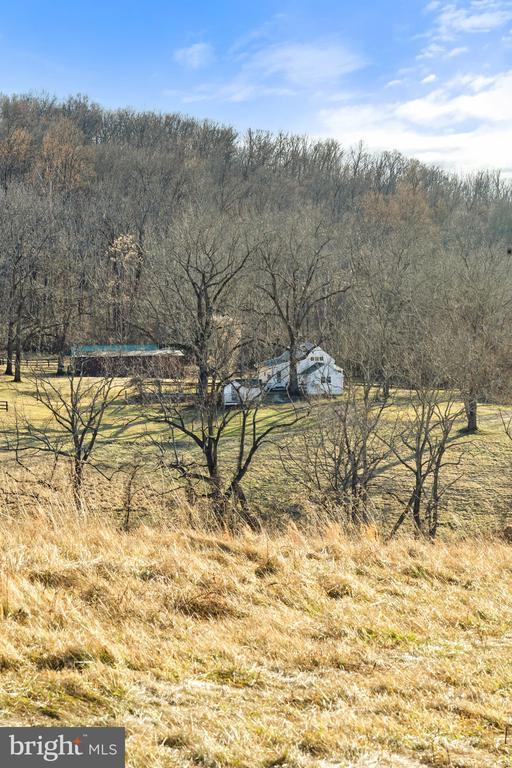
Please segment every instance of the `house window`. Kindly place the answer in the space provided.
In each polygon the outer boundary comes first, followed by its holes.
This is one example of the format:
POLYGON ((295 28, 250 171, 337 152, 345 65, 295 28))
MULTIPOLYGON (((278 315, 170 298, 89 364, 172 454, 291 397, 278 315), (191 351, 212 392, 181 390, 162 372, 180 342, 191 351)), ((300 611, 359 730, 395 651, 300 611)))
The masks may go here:
POLYGON ((324 383, 331 384, 331 376, 321 376, 321 384, 326 384, 324 383))
POLYGON ((322 362, 324 361, 324 357, 321 355, 314 355, 310 358, 312 362, 322 362))
POLYGON ((277 382, 281 382, 281 372, 279 369, 276 374, 276 380, 277 382))

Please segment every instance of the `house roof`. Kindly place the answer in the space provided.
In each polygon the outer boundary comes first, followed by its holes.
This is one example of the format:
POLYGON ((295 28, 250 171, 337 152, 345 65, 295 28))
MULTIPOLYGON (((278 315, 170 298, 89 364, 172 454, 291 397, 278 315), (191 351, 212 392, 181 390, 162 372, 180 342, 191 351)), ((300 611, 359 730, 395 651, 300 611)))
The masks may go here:
POLYGON ((303 377, 311 374, 316 371, 320 369, 324 369, 325 368, 325 364, 320 362, 316 362, 311 365, 307 368, 299 373, 299 376, 303 377))
POLYGON ((149 357, 170 356, 181 357, 185 354, 180 350, 169 348, 165 348, 161 349, 142 346, 133 348, 133 345, 104 345, 106 346, 88 347, 76 347, 71 350, 72 357, 79 358, 96 358, 100 357, 104 358, 133 357, 149 357))
POLYGON ((240 378, 232 381, 228 383, 235 386, 252 387, 260 387, 261 385, 259 378, 240 378))
MULTIPOLYGON (((279 356, 263 361, 262 366, 271 367, 288 362, 290 359, 290 351, 288 349, 279 356)), ((303 342, 297 346, 297 360, 302 360, 314 349, 319 346, 310 342, 303 342)))
POLYGON ((158 345, 153 343, 127 344, 117 343, 105 344, 79 344, 71 346, 71 356, 79 356, 105 354, 127 354, 132 352, 137 353, 151 351, 155 351, 159 349, 158 345))

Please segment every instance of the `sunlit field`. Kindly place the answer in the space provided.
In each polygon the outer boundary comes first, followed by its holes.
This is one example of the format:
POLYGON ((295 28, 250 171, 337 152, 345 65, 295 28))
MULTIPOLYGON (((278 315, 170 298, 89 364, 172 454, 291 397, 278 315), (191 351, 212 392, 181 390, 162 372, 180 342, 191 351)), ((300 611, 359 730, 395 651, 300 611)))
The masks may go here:
POLYGON ((138 768, 211 766, 217 768, 367 768, 439 766, 466 768, 504 768, 512 763, 510 738, 512 673, 512 547, 488 540, 433 545, 404 539, 385 545, 369 530, 359 539, 347 539, 337 526, 324 526, 314 535, 301 535, 294 526, 279 535, 214 535, 206 531, 141 526, 126 535, 97 515, 82 519, 61 500, 60 505, 32 505, 29 511, 1 518, 0 711, 1 725, 124 725, 127 732, 128 767, 138 768))
MULTIPOLYGON (((512 444, 505 434, 503 423, 512 413, 510 406, 479 405, 479 432, 474 435, 464 435, 464 418, 452 438, 464 449, 460 466, 446 468, 446 479, 453 482, 443 501, 441 529, 446 534, 482 530, 500 531, 512 521, 512 444)), ((274 433, 271 442, 258 453, 245 482, 248 498, 267 522, 285 520, 291 511, 295 520, 307 517, 310 506, 303 489, 295 485, 287 474, 281 458, 284 444, 301 450, 301 436, 315 429, 319 414, 330 406, 331 400, 317 400, 311 412, 290 429, 274 433)), ((138 474, 141 484, 145 474, 154 472, 155 446, 169 438, 165 425, 150 422, 140 405, 126 402, 127 379, 117 379, 113 388, 119 388, 120 396, 109 408, 105 415, 95 455, 96 461, 110 471, 133 461, 133 457, 148 457, 138 474)), ((58 428, 48 410, 35 400, 33 379, 28 371, 20 384, 13 384, 9 377, 0 376, 0 399, 9 401, 9 412, 0 412, 0 426, 5 435, 14 435, 16 422, 37 424, 58 435, 58 428)), ((400 506, 395 494, 407 497, 408 479, 396 460, 390 458, 376 483, 371 499, 373 513, 378 520, 388 520, 391 525, 400 506)), ((220 463, 228 465, 236 456, 239 419, 235 417, 226 429, 220 463)), ((393 391, 391 405, 385 414, 384 423, 390 423, 411 407, 406 392, 393 391)), ((260 427, 283 418, 291 406, 284 404, 261 408, 257 417, 260 427)), ((54 377, 51 381, 53 386, 65 389, 67 379, 54 377)), ((179 449, 186 452, 192 450, 186 440, 178 438, 179 449)), ((191 408, 189 419, 193 419, 194 412, 191 408)), ((299 405, 305 412, 308 406, 299 405)))

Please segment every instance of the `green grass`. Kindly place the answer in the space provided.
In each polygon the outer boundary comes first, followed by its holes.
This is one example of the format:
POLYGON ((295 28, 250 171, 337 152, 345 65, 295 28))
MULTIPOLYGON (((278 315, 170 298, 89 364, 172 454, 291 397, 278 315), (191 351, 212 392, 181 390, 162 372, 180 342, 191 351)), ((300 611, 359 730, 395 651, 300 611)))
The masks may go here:
MULTIPOLYGON (((460 467, 447 470, 446 479, 459 478, 446 495, 441 521, 447 530, 456 529, 469 523, 472 529, 488 525, 490 520, 496 529, 512 522, 512 443, 504 433, 501 412, 508 418, 512 413, 512 409, 485 404, 479 406, 479 432, 472 436, 456 433, 466 451, 460 467)), ((318 409, 287 431, 273 433, 272 441, 257 454, 250 472, 244 482, 249 499, 264 513, 271 513, 275 518, 285 513, 292 507, 304 515, 308 508, 303 491, 292 483, 283 468, 279 449, 285 440, 293 442, 297 435, 315 427, 318 409)), ((105 416, 95 458, 107 465, 118 465, 130 459, 134 452, 152 455, 155 450, 152 440, 166 439, 166 426, 149 422, 139 405, 126 403, 123 399, 113 404, 105 416)), ((0 376, 0 400, 5 399, 10 404, 8 413, 0 412, 0 430, 13 432, 17 414, 33 424, 44 425, 50 431, 55 428, 47 410, 33 398, 34 388, 28 375, 21 384, 13 384, 9 377, 0 376)), ((409 480, 396 461, 390 460, 386 473, 376 485, 373 499, 375 515, 396 519, 397 499, 386 495, 386 489, 390 486, 406 498, 409 480)), ((235 416, 226 429, 220 456, 221 467, 227 471, 235 460, 238 443, 240 420, 235 416)), ((289 409, 289 405, 274 405, 260 409, 258 416, 259 429, 278 422, 289 409)), ((395 406, 385 415, 389 423, 407 407, 406 394, 396 393, 395 406)), ((179 449, 190 456, 195 453, 186 438, 179 440, 179 449)), ((67 379, 54 378, 53 384, 65 388, 67 379)), ((326 402, 319 401, 315 409, 325 408, 326 402)), ((464 422, 462 418, 458 428, 463 429, 464 422)))

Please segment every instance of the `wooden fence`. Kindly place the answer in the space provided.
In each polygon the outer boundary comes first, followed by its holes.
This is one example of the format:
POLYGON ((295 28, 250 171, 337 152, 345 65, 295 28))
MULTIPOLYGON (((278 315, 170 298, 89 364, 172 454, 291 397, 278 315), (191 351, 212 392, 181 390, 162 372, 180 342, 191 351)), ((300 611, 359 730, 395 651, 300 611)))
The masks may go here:
MULTIPOLYGON (((50 368, 57 365, 57 357, 51 358, 22 358, 21 363, 21 367, 40 368, 50 368)), ((7 357, 0 357, 0 367, 6 366, 7 362, 7 357)), ((12 362, 14 367, 14 359, 12 362)))

